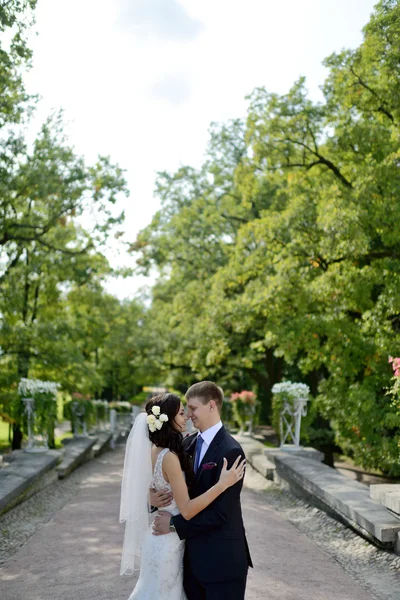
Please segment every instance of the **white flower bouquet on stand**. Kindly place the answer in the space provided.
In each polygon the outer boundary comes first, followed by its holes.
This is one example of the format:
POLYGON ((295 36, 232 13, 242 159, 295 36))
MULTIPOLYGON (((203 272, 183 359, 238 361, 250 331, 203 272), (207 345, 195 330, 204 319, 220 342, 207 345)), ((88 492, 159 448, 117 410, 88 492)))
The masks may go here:
POLYGON ((19 382, 18 390, 20 399, 19 411, 23 420, 27 424, 24 428, 28 435, 28 443, 25 449, 28 452, 32 452, 47 451, 51 446, 54 447, 54 429, 57 418, 57 391, 60 386, 54 382, 23 378, 19 382))
POLYGON ((275 429, 279 429, 280 441, 280 448, 286 450, 297 450, 301 449, 300 442, 301 418, 307 414, 307 404, 309 400, 310 390, 306 384, 300 383, 293 383, 288 381, 275 384, 272 388, 274 421, 275 429))

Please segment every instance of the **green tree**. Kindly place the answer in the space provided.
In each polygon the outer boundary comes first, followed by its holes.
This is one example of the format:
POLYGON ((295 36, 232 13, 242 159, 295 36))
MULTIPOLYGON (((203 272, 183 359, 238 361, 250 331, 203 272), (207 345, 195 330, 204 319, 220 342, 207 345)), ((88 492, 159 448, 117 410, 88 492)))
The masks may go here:
MULTIPOLYGON (((121 235, 116 229, 124 220, 123 212, 117 212, 117 200, 127 192, 123 171, 107 157, 99 157, 95 164, 89 166, 70 146, 63 131, 62 115, 54 115, 46 120, 32 146, 26 143, 21 125, 27 122, 35 105, 35 98, 27 96, 22 76, 31 63, 31 52, 26 43, 26 34, 33 22, 33 11, 36 1, 10 0, 0 6, 0 31, 4 35, 0 47, 0 87, 2 100, 0 110, 0 341, 1 350, 0 410, 7 413, 20 377, 34 376, 61 381, 68 390, 81 379, 84 386, 100 386, 97 373, 84 353, 85 344, 75 344, 74 331, 71 324, 68 292, 87 285, 98 286, 112 271, 101 251, 111 236, 121 235)), ((87 330, 86 346, 95 343, 87 330)))
POLYGON ((400 249, 397 232, 400 224, 399 134, 399 88, 398 69, 400 41, 400 7, 397 1, 381 0, 364 31, 364 41, 358 49, 331 56, 325 61, 330 71, 323 88, 325 100, 317 104, 308 99, 305 80, 301 79, 282 97, 258 87, 250 97, 246 128, 221 125, 212 136, 208 156, 199 173, 187 168, 163 179, 163 211, 140 236, 136 246, 146 266, 158 266, 163 277, 155 287, 151 311, 162 335, 159 353, 160 372, 167 378, 175 371, 187 380, 210 376, 227 383, 227 391, 236 391, 242 382, 252 380, 263 392, 264 417, 270 413, 269 396, 271 386, 284 375, 300 377, 309 383, 315 396, 313 411, 334 428, 336 441, 363 466, 380 468, 387 473, 399 474, 398 447, 400 432, 398 417, 384 392, 390 376, 386 355, 398 355, 400 324, 400 249))

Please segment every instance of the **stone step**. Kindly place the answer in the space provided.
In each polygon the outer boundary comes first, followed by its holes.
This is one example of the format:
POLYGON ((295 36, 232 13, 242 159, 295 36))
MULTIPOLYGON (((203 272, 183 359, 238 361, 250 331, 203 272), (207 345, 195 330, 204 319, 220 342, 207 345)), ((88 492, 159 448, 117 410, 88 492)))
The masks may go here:
POLYGON ((299 456, 294 453, 274 451, 270 452, 268 448, 265 453, 274 461, 278 481, 286 482, 292 491, 304 497, 310 502, 350 526, 371 541, 385 547, 398 549, 398 542, 400 530, 400 519, 379 504, 370 499, 368 486, 349 479, 332 468, 313 460, 299 456))
POLYGON ((58 478, 63 479, 84 462, 92 457, 92 450, 97 441, 97 437, 84 437, 80 438, 70 438, 65 440, 65 446, 63 459, 61 463, 57 468, 58 478))
POLYGON ((113 437, 111 432, 100 432, 96 433, 97 441, 92 449, 94 456, 97 456, 108 449, 110 449, 111 442, 113 437))
POLYGON ((262 443, 249 436, 243 435, 234 435, 233 437, 240 443, 245 453, 248 463, 263 476, 270 480, 273 480, 275 468, 274 464, 269 460, 265 454, 265 445, 262 443))
POLYGON ((324 461, 324 454, 316 449, 312 447, 303 447, 297 448, 292 445, 285 445, 281 448, 265 448, 264 451, 269 460, 275 465, 275 455, 279 456, 283 453, 289 455, 293 455, 300 458, 304 458, 320 462, 324 461))
POLYGON ((55 467, 62 458, 62 452, 54 450, 49 450, 46 452, 26 452, 23 450, 15 450, 9 455, 7 455, 0 469, 0 515, 29 497, 37 491, 48 485, 56 479, 55 467))
POLYGON ((380 504, 384 506, 395 513, 400 516, 400 484, 375 484, 370 486, 370 496, 373 501, 380 504))

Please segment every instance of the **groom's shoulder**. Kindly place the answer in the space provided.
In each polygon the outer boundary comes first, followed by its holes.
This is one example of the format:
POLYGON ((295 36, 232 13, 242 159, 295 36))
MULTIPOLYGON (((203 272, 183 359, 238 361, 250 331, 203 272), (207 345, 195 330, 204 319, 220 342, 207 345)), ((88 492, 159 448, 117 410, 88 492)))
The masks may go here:
POLYGON ((239 442, 226 430, 225 441, 226 445, 231 449, 236 449, 242 452, 243 452, 243 449, 239 442))

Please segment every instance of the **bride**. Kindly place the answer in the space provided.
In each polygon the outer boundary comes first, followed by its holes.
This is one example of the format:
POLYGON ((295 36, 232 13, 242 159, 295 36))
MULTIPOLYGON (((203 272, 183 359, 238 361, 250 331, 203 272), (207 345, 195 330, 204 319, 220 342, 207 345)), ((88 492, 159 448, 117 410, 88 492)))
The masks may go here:
POLYGON ((121 493, 120 521, 126 523, 121 565, 121 574, 131 574, 140 568, 140 576, 129 600, 154 600, 158 598, 167 598, 171 600, 187 600, 183 587, 183 558, 185 542, 180 540, 175 532, 160 536, 153 535, 150 519, 149 506, 149 488, 153 487, 157 490, 167 489, 173 492, 173 500, 165 510, 174 515, 180 514, 188 521, 204 509, 229 487, 238 482, 244 475, 245 461, 239 464, 240 456, 228 471, 226 458, 218 483, 204 493, 194 499, 189 498, 188 487, 194 475, 190 457, 183 451, 182 442, 187 420, 183 406, 178 396, 169 393, 153 397, 146 405, 145 412, 138 415, 127 441, 121 493))

